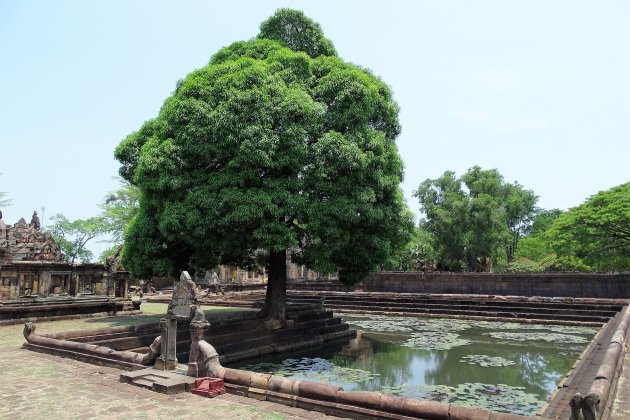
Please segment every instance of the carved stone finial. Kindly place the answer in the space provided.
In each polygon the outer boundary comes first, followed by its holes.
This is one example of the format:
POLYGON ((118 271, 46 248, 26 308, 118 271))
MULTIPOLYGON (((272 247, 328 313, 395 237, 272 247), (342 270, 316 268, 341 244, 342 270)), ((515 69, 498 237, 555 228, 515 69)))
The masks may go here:
POLYGON ((159 326, 162 333, 166 333, 168 329, 167 324, 167 319, 163 318, 162 318, 159 323, 159 326))
POLYGON ((208 321, 206 319, 205 314, 198 305, 194 304, 190 306, 190 310, 191 324, 195 323, 196 324, 208 324, 208 321))
POLYGON ((599 414, 600 396, 594 393, 590 393, 584 398, 582 406, 583 406, 583 415, 585 420, 597 420, 600 418, 599 414))
POLYGON ((191 277, 187 271, 182 271, 181 273, 179 282, 175 286, 173 292, 171 301, 167 310, 167 314, 174 316, 180 319, 188 319, 191 315, 191 305, 196 305, 199 297, 199 292, 191 277))
POLYGON ((31 226, 37 230, 40 230, 41 226, 39 217, 38 216, 37 211, 34 211, 30 224, 30 226, 31 226))
POLYGON ((583 398, 582 396, 578 391, 571 399, 569 403, 571 411, 571 415, 569 420, 585 420, 582 414, 582 410, 583 398))
POLYGON ((35 332, 36 328, 36 324, 35 324, 31 322, 28 322, 24 324, 23 334, 25 338, 28 341, 29 336, 35 332))

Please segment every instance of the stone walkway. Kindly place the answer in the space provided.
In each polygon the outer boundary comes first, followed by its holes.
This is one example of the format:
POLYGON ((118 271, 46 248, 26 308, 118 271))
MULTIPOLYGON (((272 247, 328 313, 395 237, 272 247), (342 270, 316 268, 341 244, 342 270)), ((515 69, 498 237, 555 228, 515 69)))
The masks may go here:
MULTIPOLYGON (((201 397, 186 393, 170 396, 118 382, 119 370, 80 362, 55 356, 28 351, 20 348, 25 341, 22 334, 23 325, 0 326, 0 346, 2 353, 0 360, 0 419, 148 419, 180 419, 195 418, 280 420, 285 419, 337 419, 320 413, 227 394, 211 399, 201 397)), ((37 332, 42 333, 114 326, 158 320, 160 315, 134 317, 130 316, 61 321, 44 322, 37 324, 37 332)), ((143 306, 143 311, 158 313, 164 309, 165 305, 149 304, 143 306)))
MULTIPOLYGON (((610 420, 626 420, 630 419, 630 349, 627 348, 623 363, 623 369, 620 376, 612 406, 610 420)), ((628 346, 628 339, 626 339, 626 346, 628 346)))

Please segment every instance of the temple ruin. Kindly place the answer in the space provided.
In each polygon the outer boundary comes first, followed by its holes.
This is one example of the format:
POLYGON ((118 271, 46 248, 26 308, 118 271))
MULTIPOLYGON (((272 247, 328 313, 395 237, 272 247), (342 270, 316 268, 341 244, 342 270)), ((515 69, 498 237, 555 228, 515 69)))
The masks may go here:
MULTIPOLYGON (((127 298, 129 272, 117 270, 116 264, 69 264, 65 262, 60 248, 50 232, 42 231, 37 213, 34 213, 30 223, 21 218, 15 225, 5 224, 0 211, 0 300, 4 309, 11 310, 5 314, 0 310, 0 321, 10 318, 18 318, 29 315, 35 307, 41 306, 46 302, 77 301, 78 298, 84 298, 83 303, 92 297, 92 303, 99 302, 104 299, 127 298)), ((56 313, 60 315, 71 315, 59 310, 61 306, 56 306, 56 313)), ((94 303, 94 310, 100 313, 102 308, 94 303)), ((107 307, 115 307, 115 305, 105 302, 107 307)))

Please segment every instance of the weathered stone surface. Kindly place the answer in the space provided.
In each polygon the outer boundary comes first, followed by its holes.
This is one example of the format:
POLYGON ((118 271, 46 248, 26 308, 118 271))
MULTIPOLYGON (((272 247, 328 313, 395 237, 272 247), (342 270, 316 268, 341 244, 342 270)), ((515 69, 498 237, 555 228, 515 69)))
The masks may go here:
POLYGON ((148 388, 161 393, 168 394, 172 394, 189 391, 195 386, 195 379, 190 377, 172 372, 167 372, 161 371, 151 368, 141 370, 122 373, 119 378, 119 382, 127 383, 148 388))
POLYGON ((253 373, 251 372, 235 369, 226 368, 223 379, 228 382, 234 384, 241 385, 249 387, 253 373))
POLYGON ((167 313, 181 319, 190 319, 191 315, 191 305, 196 305, 199 297, 199 292, 191 277, 187 271, 182 271, 180 277, 179 281, 174 288, 171 301, 168 308, 167 313))
POLYGON ((469 407, 458 406, 454 405, 449 405, 449 411, 448 415, 449 420, 489 420, 490 416, 490 411, 486 410, 469 407))
POLYGON ((333 385, 329 385, 321 383, 303 380, 299 385, 298 392, 298 396, 314 399, 316 400, 333 401, 333 402, 337 400, 337 392, 344 389, 340 387, 333 385))
POLYGON ((414 417, 418 417, 430 419, 448 419, 448 413, 450 407, 448 403, 433 401, 416 400, 407 398, 405 398, 404 404, 402 410, 402 414, 414 417))
POLYGON ((374 409, 380 409, 380 402, 382 394, 377 392, 365 391, 339 391, 337 394, 337 400, 339 403, 364 407, 374 409))
POLYGON ((35 211, 31 224, 27 224, 23 218, 13 226, 7 225, 0 217, 0 264, 5 264, 12 261, 63 261, 63 256, 58 245, 49 232, 44 232, 40 231, 39 220, 35 211))
POLYGON ((569 303, 573 301, 567 298, 601 298, 626 299, 630 294, 630 275, 626 273, 515 273, 502 274, 498 273, 433 273, 411 272, 377 272, 368 276, 363 283, 366 291, 378 292, 421 293, 472 294, 507 296, 549 297, 558 302, 569 303))
POLYGON ((38 216, 37 211, 34 211, 31 221, 30 226, 39 231, 41 227, 41 225, 40 220, 38 216))

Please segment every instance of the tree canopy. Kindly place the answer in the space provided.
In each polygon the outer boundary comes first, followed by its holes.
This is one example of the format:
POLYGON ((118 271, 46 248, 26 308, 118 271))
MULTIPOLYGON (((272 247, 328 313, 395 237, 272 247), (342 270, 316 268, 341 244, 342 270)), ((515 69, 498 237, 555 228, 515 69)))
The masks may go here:
POLYGON ((337 56, 336 51, 332 42, 323 35, 320 25, 304 15, 301 11, 285 8, 281 8, 272 16, 261 24, 258 38, 277 41, 296 52, 304 52, 313 58, 323 55, 326 56, 337 56))
POLYGON ((418 198, 426 218, 422 225, 432 236, 435 255, 440 267, 447 270, 488 271, 501 252, 505 253, 507 261, 511 260, 517 247, 519 238, 526 232, 534 212, 537 198, 533 192, 525 189, 517 183, 506 183, 498 170, 482 170, 479 166, 474 166, 458 179, 453 171, 447 171, 439 178, 425 180, 413 194, 418 198))
POLYGON ((140 192, 137 186, 133 185, 125 180, 122 180, 120 188, 107 194, 103 200, 99 205, 102 213, 98 216, 102 219, 107 231, 111 236, 111 242, 116 246, 122 245, 124 241, 124 232, 126 227, 138 212, 140 192))
POLYGON ((139 211, 127 229, 122 263, 138 276, 149 277, 192 267, 209 268, 219 263, 247 267, 262 261, 269 266, 266 312, 275 318, 283 318, 287 252, 294 261, 321 272, 338 272, 342 281, 356 283, 408 240, 413 223, 405 207, 400 185, 404 169, 394 140, 399 133, 398 108, 387 85, 368 71, 338 58, 317 25, 300 12, 282 9, 262 25, 258 39, 237 42, 217 52, 206 66, 193 72, 178 83, 175 92, 165 102, 158 116, 124 139, 114 153, 121 164, 120 175, 141 190, 139 211))
POLYGON ((73 264, 77 261, 85 263, 89 262, 93 259, 93 254, 86 246, 88 242, 97 237, 104 234, 107 230, 107 226, 103 223, 103 219, 99 217, 93 217, 86 219, 79 219, 72 221, 68 219, 62 214, 57 214, 51 218, 52 225, 48 228, 64 255, 66 262, 73 264))
POLYGON ((588 265, 597 270, 630 270, 630 183, 626 183, 604 191, 600 192, 591 197, 582 204, 558 216, 553 222, 547 233, 551 246, 559 255, 572 256, 578 258, 588 265))

